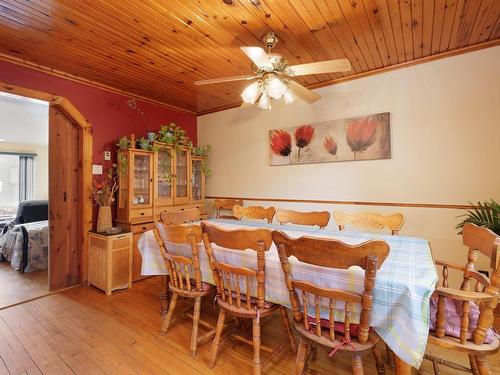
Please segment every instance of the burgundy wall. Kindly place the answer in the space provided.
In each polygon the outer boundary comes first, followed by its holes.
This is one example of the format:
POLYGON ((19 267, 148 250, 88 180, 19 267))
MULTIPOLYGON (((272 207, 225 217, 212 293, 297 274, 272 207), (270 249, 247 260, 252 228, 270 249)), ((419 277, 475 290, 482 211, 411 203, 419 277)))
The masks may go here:
POLYGON ((0 61, 0 81, 23 87, 46 92, 67 98, 84 116, 93 125, 93 160, 95 164, 104 164, 102 151, 111 150, 113 155, 116 149, 115 145, 118 138, 125 135, 135 134, 137 139, 148 131, 157 131, 162 124, 174 122, 186 130, 192 141, 196 144, 196 129, 197 123, 196 116, 175 111, 162 106, 139 100, 136 100, 136 109, 130 107, 127 103, 129 97, 70 80, 58 77, 3 61, 0 61))
MULTIPOLYGON (((116 142, 119 137, 135 134, 137 138, 145 135, 147 131, 157 131, 161 125, 174 122, 187 131, 189 137, 196 145, 197 129, 196 131, 197 121, 196 116, 175 111, 162 106, 139 100, 131 107, 128 103, 129 97, 70 80, 54 76, 35 70, 9 63, 4 61, 0 61, 0 80, 6 83, 53 94, 67 98, 83 115, 93 126, 93 163, 103 165, 104 176, 116 157, 116 142), (112 162, 105 162, 103 154, 105 150, 112 151, 112 162)), ((94 208, 94 223, 95 225, 97 208, 94 208)))

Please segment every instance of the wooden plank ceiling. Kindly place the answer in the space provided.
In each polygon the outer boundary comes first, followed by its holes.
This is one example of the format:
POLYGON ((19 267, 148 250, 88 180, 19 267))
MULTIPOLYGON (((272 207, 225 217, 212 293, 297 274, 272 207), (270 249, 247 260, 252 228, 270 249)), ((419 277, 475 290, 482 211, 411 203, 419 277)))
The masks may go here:
POLYGON ((251 73, 250 62, 238 47, 246 45, 262 45, 261 39, 268 30, 276 31, 281 41, 275 51, 285 56, 292 65, 329 59, 348 58, 353 66, 352 72, 302 77, 298 81, 306 86, 317 87, 435 55, 446 54, 466 48, 480 48, 498 44, 500 36, 500 0, 261 0, 258 7, 249 0, 234 0, 233 5, 227 5, 228 0, 0 0, 0 58, 34 64, 98 84, 115 88, 135 96, 149 99, 199 114, 233 106, 239 103, 243 83, 232 83, 195 87, 192 81, 251 73))

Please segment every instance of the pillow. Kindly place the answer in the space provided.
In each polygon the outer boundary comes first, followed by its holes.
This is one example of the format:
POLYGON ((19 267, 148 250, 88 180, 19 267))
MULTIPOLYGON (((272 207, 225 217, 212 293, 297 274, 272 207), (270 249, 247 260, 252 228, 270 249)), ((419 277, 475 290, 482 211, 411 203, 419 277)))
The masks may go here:
MULTIPOLYGON (((445 297, 445 314, 446 318, 445 323, 445 334, 449 336, 460 338, 460 323, 462 312, 462 307, 463 301, 458 300, 451 298, 445 297)), ((469 301, 469 324, 467 336, 468 340, 472 338, 474 331, 476 327, 480 312, 476 303, 469 301)), ((438 299, 437 295, 430 298, 430 325, 429 330, 435 331, 438 299)), ((497 334, 494 329, 490 328, 486 331, 485 343, 489 343, 492 342, 497 334)))

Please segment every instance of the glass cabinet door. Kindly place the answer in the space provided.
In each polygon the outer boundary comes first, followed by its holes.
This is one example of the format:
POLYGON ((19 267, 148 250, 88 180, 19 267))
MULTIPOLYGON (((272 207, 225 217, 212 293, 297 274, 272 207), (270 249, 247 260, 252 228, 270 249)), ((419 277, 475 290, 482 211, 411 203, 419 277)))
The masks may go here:
POLYGON ((150 187, 151 173, 151 155, 134 155, 133 162, 133 196, 132 207, 137 206, 143 206, 151 204, 151 191, 150 187))
POLYGON ((181 149, 181 150, 176 151, 176 156, 175 191, 175 198, 178 203, 185 202, 187 203, 188 199, 188 154, 188 150, 181 149))
POLYGON ((192 162, 192 174, 191 179, 192 177, 191 186, 191 201, 199 201, 203 199, 203 180, 202 161, 194 159, 192 162))
POLYGON ((158 201, 165 204, 169 204, 171 201, 173 196, 172 191, 172 152, 170 149, 158 150, 157 163, 157 184, 156 188, 158 201))

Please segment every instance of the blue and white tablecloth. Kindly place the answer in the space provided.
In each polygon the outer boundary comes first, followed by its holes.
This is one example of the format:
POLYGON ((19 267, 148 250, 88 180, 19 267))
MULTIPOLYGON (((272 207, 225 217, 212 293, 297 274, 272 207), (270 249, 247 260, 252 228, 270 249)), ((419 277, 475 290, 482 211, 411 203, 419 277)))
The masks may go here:
MULTIPOLYGON (((329 231, 325 229, 290 225, 283 226, 253 222, 239 222, 230 220, 212 219, 205 222, 227 229, 238 229, 265 228, 281 230, 291 237, 309 236, 336 239, 348 244, 358 244, 367 240, 378 239, 386 241, 390 247, 390 254, 378 272, 373 295, 372 325, 378 334, 401 359, 413 367, 419 368, 425 351, 429 327, 429 300, 438 280, 428 241, 418 238, 370 233, 329 231)), ((292 276, 296 279, 311 281, 321 286, 348 290, 354 292, 361 293, 363 289, 364 271, 357 266, 346 270, 324 268, 291 260, 292 276)), ((266 254, 266 300, 290 307, 289 297, 277 251, 274 243, 266 254)), ((140 238, 138 246, 142 256, 142 275, 168 275, 166 265, 152 231, 148 231, 140 238)), ((254 251, 237 252, 215 246, 214 251, 218 261, 256 269, 256 256, 254 251)), ((200 258, 203 280, 213 284, 213 278, 203 244, 200 242, 200 258)), ((189 246, 166 243, 168 251, 186 255, 192 253, 189 246)), ((336 308, 336 320, 343 320, 343 312, 341 308, 336 308)), ((353 322, 359 321, 359 311, 354 311, 353 322)), ((322 312, 327 317, 328 309, 323 307, 322 312)), ((308 310, 313 313, 313 306, 308 310)))

